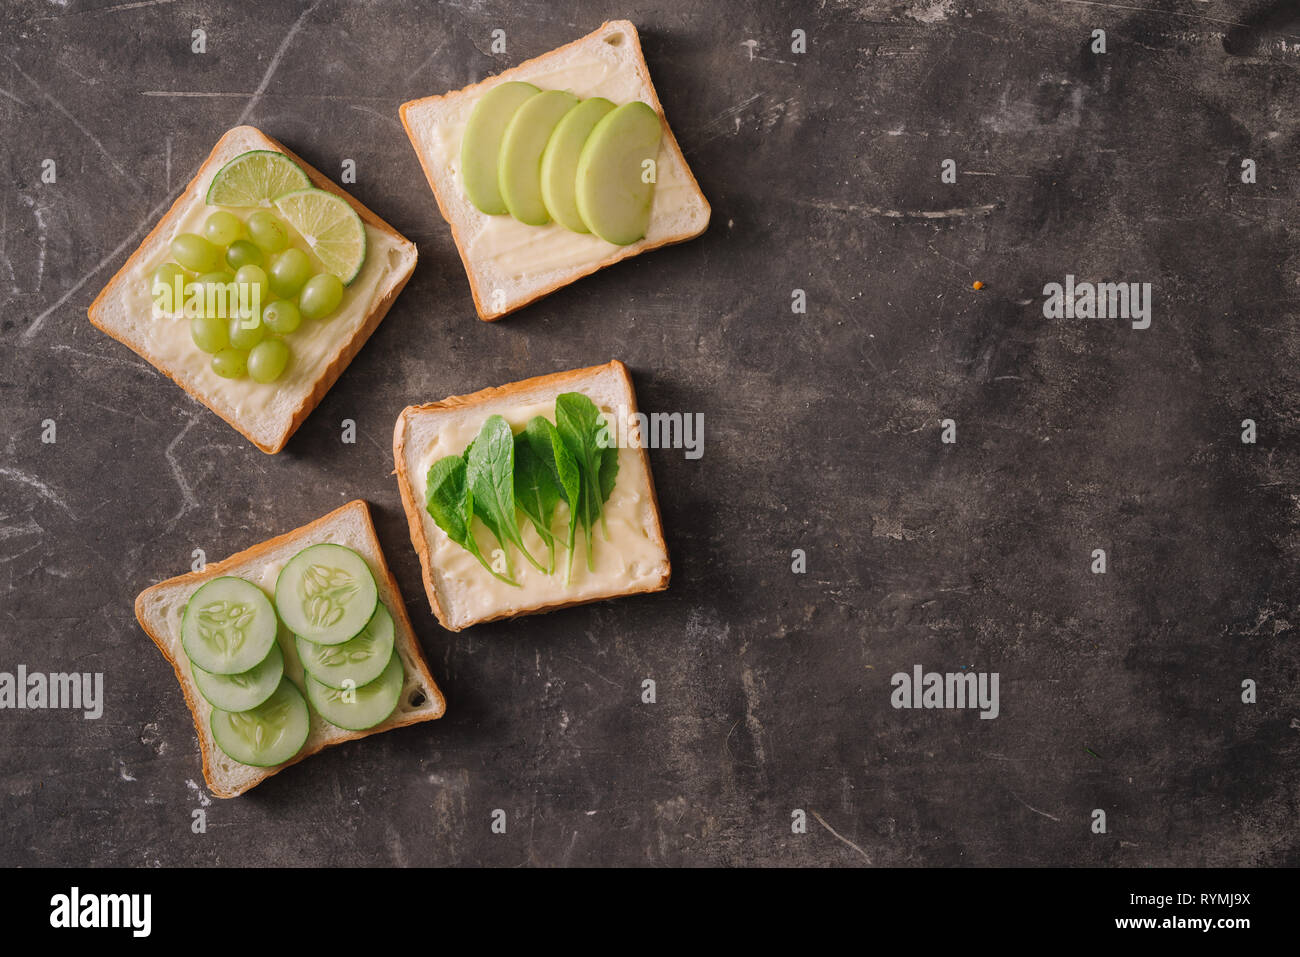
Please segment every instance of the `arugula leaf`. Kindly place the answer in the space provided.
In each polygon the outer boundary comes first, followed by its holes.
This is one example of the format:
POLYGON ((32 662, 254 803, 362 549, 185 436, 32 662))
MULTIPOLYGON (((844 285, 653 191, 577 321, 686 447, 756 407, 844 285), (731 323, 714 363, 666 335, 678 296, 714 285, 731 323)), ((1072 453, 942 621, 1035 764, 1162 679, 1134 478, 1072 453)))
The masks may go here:
POLYGON ((548 549, 548 575, 554 571, 555 550, 551 524, 561 491, 546 462, 534 452, 525 431, 515 436, 515 457, 514 478, 516 502, 519 508, 531 522, 548 549))
POLYGON ((436 524, 447 534, 449 539, 469 551, 490 574, 508 584, 519 587, 518 583, 496 572, 482 556, 472 532, 471 524, 474 511, 473 496, 467 482, 467 470, 464 458, 458 455, 441 458, 431 466, 427 475, 426 508, 436 524))
POLYGON ((514 490, 515 444, 513 432, 503 416, 493 415, 487 419, 466 458, 468 486, 473 497, 473 509, 485 522, 501 546, 506 558, 507 573, 513 576, 509 555, 508 543, 513 543, 536 570, 547 572, 528 552, 519 531, 514 490))
MULTIPOLYGON (((599 476, 599 486, 601 494, 601 505, 607 502, 616 484, 619 470, 619 450, 615 445, 602 449, 599 476)), ((608 535, 603 508, 601 514, 602 526, 608 541, 608 535)))
POLYGON ((594 571, 592 529, 598 517, 608 538, 602 506, 612 491, 617 475, 617 447, 605 448, 609 440, 607 424, 599 410, 589 397, 580 393, 562 393, 556 399, 556 427, 566 447, 578 465, 581 478, 579 513, 586 535, 588 569, 594 571))
POLYGON ((565 445, 554 424, 542 416, 537 416, 529 422, 523 434, 534 455, 544 464, 551 475, 560 498, 569 506, 569 525, 565 544, 568 550, 568 561, 566 571, 566 584, 570 583, 576 533, 579 521, 579 504, 581 492, 581 477, 577 463, 565 445))

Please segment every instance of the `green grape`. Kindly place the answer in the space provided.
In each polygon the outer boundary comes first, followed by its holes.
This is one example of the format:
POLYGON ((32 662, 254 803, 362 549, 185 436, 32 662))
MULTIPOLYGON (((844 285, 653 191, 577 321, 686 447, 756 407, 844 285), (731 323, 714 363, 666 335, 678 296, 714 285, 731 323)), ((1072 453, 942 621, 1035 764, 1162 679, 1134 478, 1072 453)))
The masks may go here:
POLYGON ((168 261, 159 266, 153 274, 151 287, 161 284, 169 288, 173 288, 176 275, 182 276, 187 281, 188 276, 185 270, 175 262, 168 261))
POLYGON ((211 365, 214 372, 224 378, 233 379, 242 378, 247 370, 248 352, 235 348, 226 348, 213 355, 211 365))
POLYGON ((240 350, 248 350, 260 342, 266 337, 267 331, 266 326, 259 314, 250 326, 246 326, 246 320, 237 316, 230 319, 228 324, 230 345, 234 348, 240 350))
POLYGON ((247 227, 251 240, 265 253, 275 253, 285 248, 288 242, 288 233, 285 224, 272 214, 264 210, 258 210, 249 216, 247 227))
POLYGON ((229 337, 226 319, 209 316, 201 316, 191 320, 190 328, 192 338, 196 346, 205 353, 215 354, 229 348, 229 337))
POLYGON ((261 249, 248 239, 238 239, 231 243, 226 253, 226 261, 231 268, 236 270, 247 265, 261 266, 264 261, 264 255, 261 249))
POLYGON ((223 210, 218 210, 209 215, 204 225, 203 235, 208 241, 219 247, 227 247, 237 240, 243 235, 244 229, 242 221, 235 215, 223 210))
POLYGON ((280 335, 292 333, 301 325, 301 315, 299 309, 292 300, 281 299, 273 301, 265 307, 262 318, 269 330, 280 335))
POLYGON ((165 312, 177 312, 183 304, 184 288, 189 282, 190 277, 181 266, 173 262, 165 262, 155 270, 151 282, 151 291, 156 305, 165 312), (175 280, 178 275, 182 280, 182 302, 176 303, 175 280))
POLYGON ((179 264, 194 273, 207 273, 219 268, 222 260, 221 251, 209 241, 196 234, 185 233, 177 236, 171 243, 171 249, 174 257, 179 264))
POLYGON ((246 265, 239 268, 235 274, 234 278, 237 283, 248 286, 248 294, 251 298, 255 286, 260 303, 267 303, 270 299, 270 290, 266 273, 260 266, 252 265, 246 265))
MULTIPOLYGON (((201 288, 203 299, 198 311, 200 315, 208 314, 210 302, 212 306, 211 315, 224 318, 228 313, 222 310, 230 308, 228 290, 209 290, 211 286, 219 285, 224 286, 234 280, 234 275, 226 271, 216 271, 200 275, 191 286, 196 285, 201 288)), ((187 288, 187 298, 191 293, 187 288)))
POLYGON ((279 378, 284 372, 290 357, 290 350, 283 340, 272 337, 261 342, 252 348, 248 355, 247 366, 250 376, 259 383, 270 383, 279 378))
POLYGON ((341 302, 344 290, 341 280, 331 274, 323 273, 314 276, 305 283, 300 296, 299 308, 303 317, 310 319, 321 319, 327 317, 337 309, 341 302))
POLYGON ((286 299, 294 298, 299 294, 303 286, 313 274, 312 264, 306 253, 294 246, 282 251, 271 263, 269 273, 271 288, 276 295, 286 299))

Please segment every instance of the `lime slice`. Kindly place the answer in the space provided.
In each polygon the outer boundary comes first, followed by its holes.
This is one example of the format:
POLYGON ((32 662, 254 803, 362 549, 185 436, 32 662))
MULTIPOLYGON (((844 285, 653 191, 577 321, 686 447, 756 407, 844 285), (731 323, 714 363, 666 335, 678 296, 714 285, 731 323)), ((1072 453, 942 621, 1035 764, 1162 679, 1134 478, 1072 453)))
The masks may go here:
POLYGON ((304 171, 283 153, 263 150, 243 153, 229 162, 218 171, 210 185, 206 200, 209 205, 236 207, 269 207, 275 198, 289 192, 310 187, 311 183, 304 171))
POLYGON ((366 234, 362 220, 346 200, 332 193, 313 188, 295 191, 277 198, 274 204, 286 221, 295 228, 326 268, 346 284, 351 282, 359 272, 364 262, 366 253, 366 234))

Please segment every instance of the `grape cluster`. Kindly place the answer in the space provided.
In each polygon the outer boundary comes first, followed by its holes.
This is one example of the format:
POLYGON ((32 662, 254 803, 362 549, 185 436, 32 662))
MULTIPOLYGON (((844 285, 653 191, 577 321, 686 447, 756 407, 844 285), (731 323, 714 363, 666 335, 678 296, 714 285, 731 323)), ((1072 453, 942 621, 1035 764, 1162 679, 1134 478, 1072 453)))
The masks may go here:
POLYGON ((224 378, 237 379, 247 376, 260 383, 271 383, 283 376, 292 356, 285 338, 298 329, 303 320, 323 320, 335 312, 342 302, 345 287, 338 277, 328 272, 316 272, 311 257, 290 243, 289 226, 271 212, 256 209, 246 220, 227 210, 216 210, 208 216, 200 233, 181 233, 171 242, 171 258, 153 273, 153 294, 160 295, 160 286, 173 290, 177 275, 182 277, 185 300, 189 300, 193 286, 236 283, 260 289, 260 314, 227 317, 199 315, 190 319, 191 336, 197 348, 211 355, 212 370, 224 378))

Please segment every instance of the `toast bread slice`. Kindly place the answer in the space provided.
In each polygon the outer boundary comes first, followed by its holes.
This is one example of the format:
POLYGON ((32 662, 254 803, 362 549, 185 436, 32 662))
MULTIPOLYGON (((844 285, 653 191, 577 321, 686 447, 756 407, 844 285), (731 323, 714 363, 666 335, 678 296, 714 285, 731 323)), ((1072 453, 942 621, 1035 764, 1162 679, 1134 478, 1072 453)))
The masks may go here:
POLYGON ((280 143, 251 126, 237 126, 223 135, 181 195, 87 309, 92 324, 132 349, 268 454, 278 453, 331 387, 377 327, 416 267, 416 245, 280 143), (357 287, 369 269, 383 269, 366 301, 348 302, 318 328, 307 329, 309 323, 288 338, 291 351, 304 334, 320 338, 321 356, 316 363, 295 373, 296 351, 287 376, 270 385, 260 385, 246 378, 235 384, 249 400, 242 405, 225 396, 222 384, 206 366, 206 357, 189 343, 194 355, 167 356, 153 323, 178 321, 166 318, 154 319, 147 308, 141 311, 135 284, 149 281, 140 272, 153 262, 168 258, 167 247, 182 222, 198 207, 205 207, 207 190, 215 174, 231 159, 250 150, 276 150, 296 161, 316 187, 343 197, 365 222, 371 248, 360 277, 351 284, 357 287), (375 251, 373 237, 383 237, 387 249, 375 251))
POLYGON ((635 26, 627 20, 605 22, 599 29, 575 41, 461 90, 406 102, 398 110, 465 267, 477 313, 485 322, 499 319, 595 271, 652 249, 692 239, 705 231, 712 212, 670 128, 652 82, 635 26), (542 227, 520 226, 512 235, 519 240, 560 249, 568 243, 579 252, 538 264, 537 268, 520 273, 476 253, 476 243, 494 221, 510 218, 485 215, 466 197, 458 170, 460 133, 476 100, 490 88, 508 81, 528 81, 543 89, 563 88, 575 78, 574 70, 596 63, 605 78, 591 86, 571 88, 577 96, 605 95, 618 106, 635 99, 647 103, 660 115, 663 133, 657 165, 658 180, 647 237, 628 246, 616 246, 593 237, 574 234, 555 223, 542 227))
MULTIPOLYGON (((134 602, 139 623, 173 667, 197 730, 205 778, 212 793, 220 798, 236 797, 287 767, 331 746, 394 728, 441 717, 445 711, 445 699, 427 668, 396 582, 386 564, 366 503, 357 499, 300 528, 260 543, 196 572, 165 580, 142 591, 134 602), (328 723, 312 709, 309 737, 300 752, 288 762, 269 768, 252 767, 230 759, 215 743, 210 726, 212 707, 198 690, 180 639, 181 616, 190 597, 205 581, 222 576, 242 577, 256 581, 308 546, 328 541, 347 546, 365 557, 378 585, 379 599, 391 613, 395 628, 395 646, 405 669, 405 682, 395 712, 381 724, 363 731, 347 731, 328 723)), ((282 629, 281 648, 285 651, 286 675, 301 687, 301 665, 282 629)))
MULTIPOLYGON (((484 622, 539 613, 620 596, 665 590, 672 573, 646 448, 620 448, 618 480, 605 508, 607 515, 616 507, 626 511, 627 523, 633 530, 634 554, 624 556, 627 575, 612 574, 580 579, 571 587, 563 585, 563 572, 559 570, 531 594, 497 593, 499 600, 479 600, 489 587, 499 593, 490 576, 476 565, 453 573, 446 567, 448 555, 459 556, 463 549, 449 540, 425 509, 423 489, 431 452, 441 433, 455 431, 459 441, 467 434, 472 438, 488 415, 501 414, 509 418, 525 408, 554 420, 554 398, 564 392, 586 393, 606 414, 637 414, 635 394, 627 366, 615 359, 608 364, 546 375, 406 409, 399 416, 393 433, 396 473, 414 547, 419 556, 426 593, 432 610, 445 629, 456 631, 484 622), (549 403, 550 413, 541 412, 549 403)), ((597 554, 612 562, 611 543, 595 530, 597 554)), ((516 566, 520 574, 532 574, 521 560, 516 566)), ((576 550, 583 550, 583 534, 578 532, 576 550)), ((582 577, 581 556, 574 565, 582 577)), ((510 423, 517 429, 527 423, 519 421, 510 423)), ((446 449, 457 455, 463 446, 446 449)), ((533 533, 524 521, 526 536, 533 533)))

